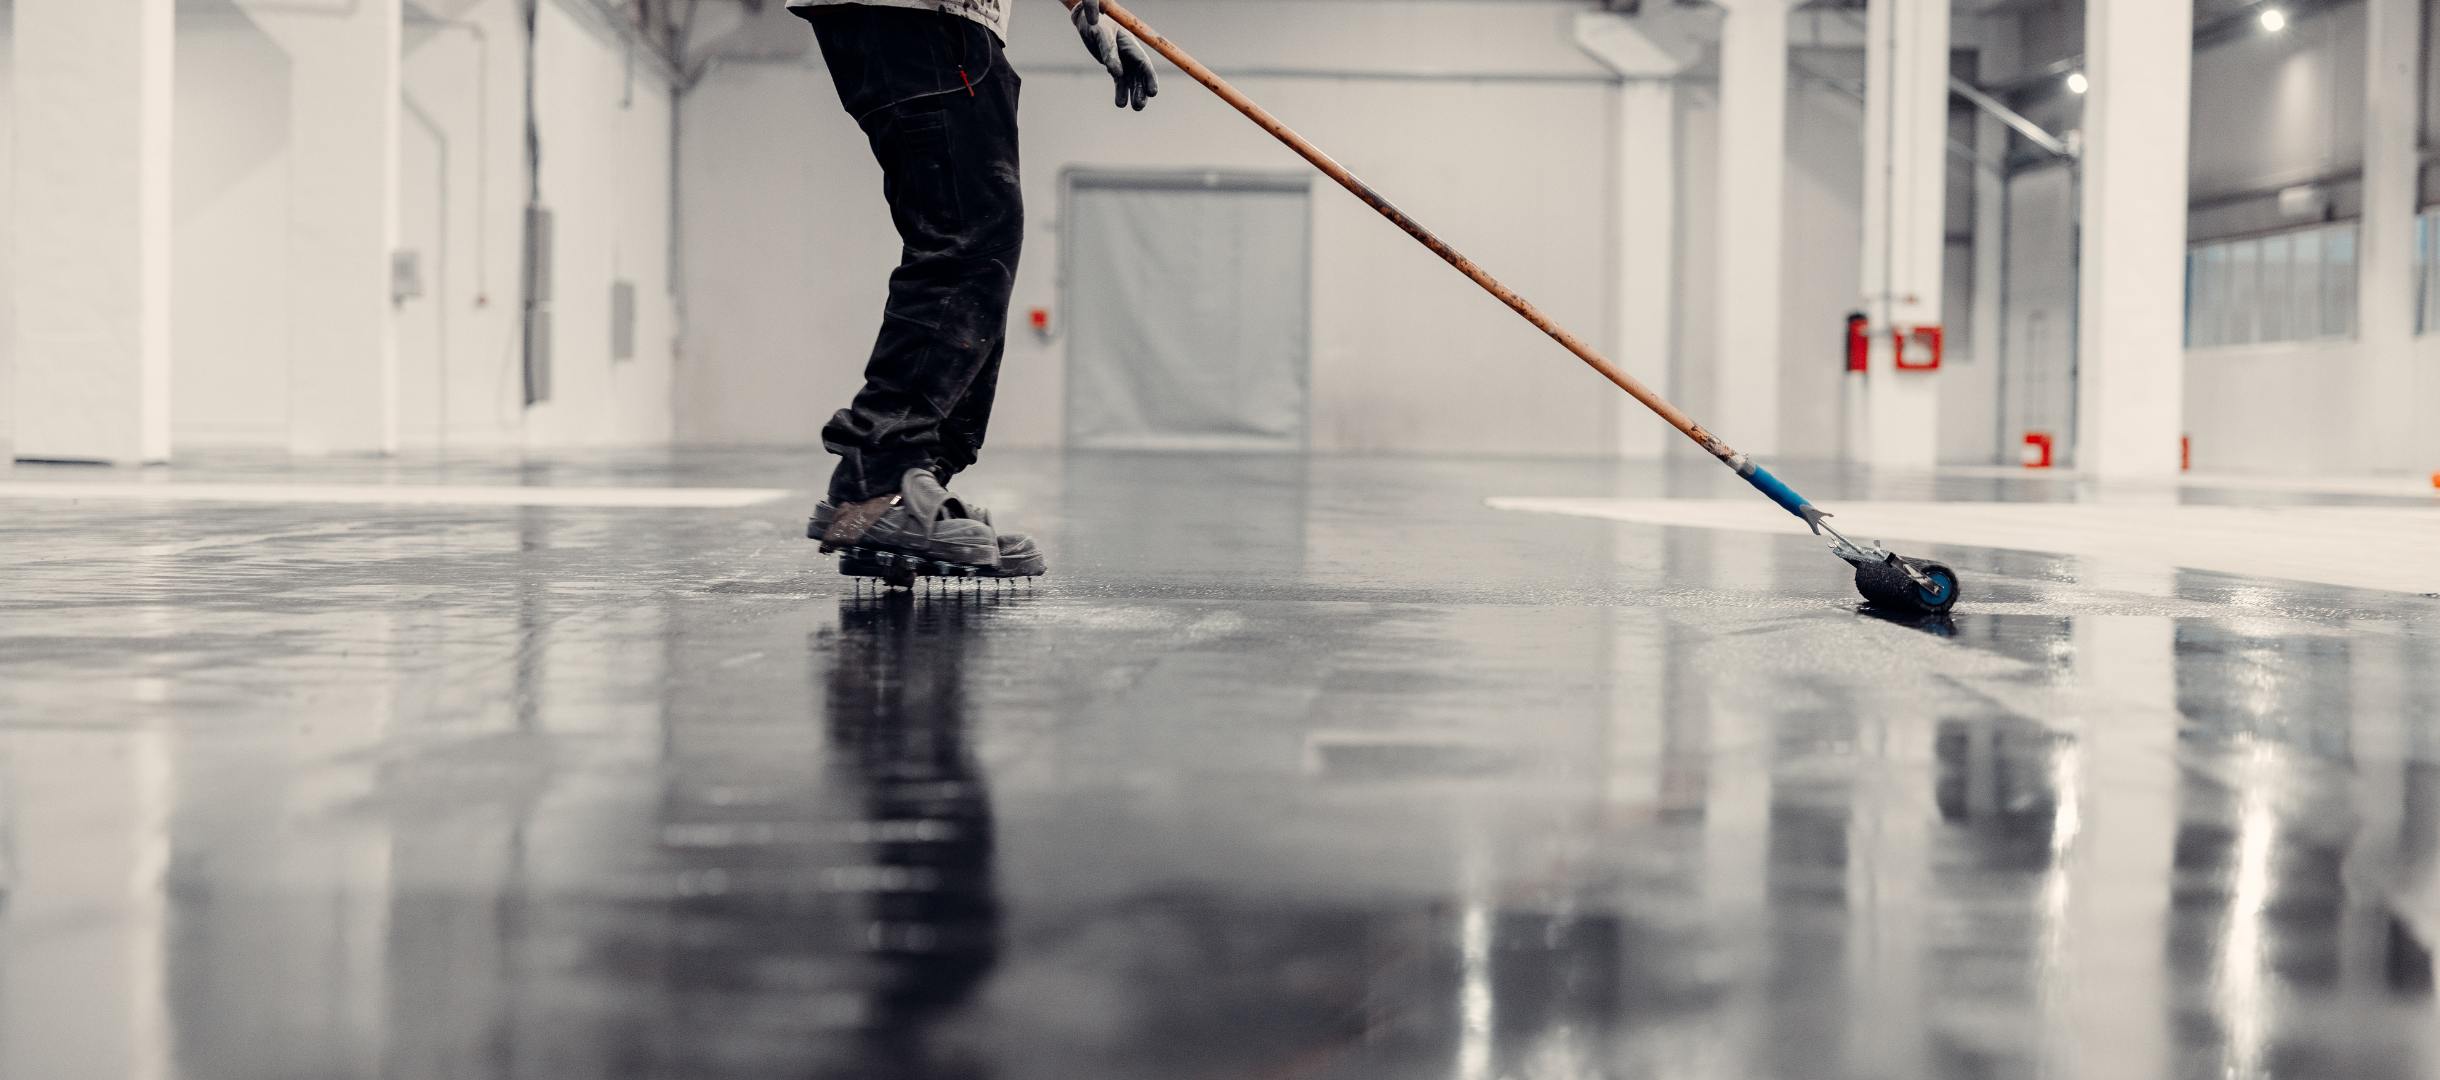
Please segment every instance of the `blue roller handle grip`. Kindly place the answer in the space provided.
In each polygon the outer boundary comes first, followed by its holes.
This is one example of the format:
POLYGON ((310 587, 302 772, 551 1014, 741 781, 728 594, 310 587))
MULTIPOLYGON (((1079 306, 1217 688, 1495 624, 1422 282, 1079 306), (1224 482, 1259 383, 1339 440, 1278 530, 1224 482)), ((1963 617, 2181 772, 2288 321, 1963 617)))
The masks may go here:
POLYGON ((1751 472, 1744 475, 1751 485, 1792 514, 1811 523, 1811 516, 1806 512, 1812 508, 1810 503, 1790 487, 1767 470, 1758 466, 1751 466, 1751 472))

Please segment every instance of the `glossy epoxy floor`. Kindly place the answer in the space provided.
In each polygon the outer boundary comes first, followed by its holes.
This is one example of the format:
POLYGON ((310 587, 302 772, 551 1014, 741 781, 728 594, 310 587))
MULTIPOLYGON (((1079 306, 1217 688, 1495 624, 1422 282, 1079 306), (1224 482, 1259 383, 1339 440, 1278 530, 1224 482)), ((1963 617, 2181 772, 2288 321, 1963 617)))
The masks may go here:
MULTIPOLYGON (((7 483, 426 484, 415 505, 31 498, 0 492, 0 804, 7 896, 0 914, 0 1076, 11 1078, 1381 1078, 2440 1077, 2432 950, 2440 923, 2440 600, 2091 557, 1934 545, 1972 590, 1952 624, 1906 627, 1859 615, 1838 564, 1801 538, 1490 510, 1486 497, 1732 496, 1715 470, 1492 462, 1003 455, 962 487, 1047 541, 1055 574, 1038 587, 893 594, 854 589, 798 539, 803 498, 721 507, 479 505, 454 488, 803 488, 818 463, 797 454, 691 454, 520 464, 198 462, 141 477, 18 467, 7 483)), ((2090 495, 2062 481, 1877 479, 1787 468, 1816 497, 2046 502, 2090 495)), ((2409 504, 2369 497, 2184 491, 2167 499, 2287 507, 2409 504)))

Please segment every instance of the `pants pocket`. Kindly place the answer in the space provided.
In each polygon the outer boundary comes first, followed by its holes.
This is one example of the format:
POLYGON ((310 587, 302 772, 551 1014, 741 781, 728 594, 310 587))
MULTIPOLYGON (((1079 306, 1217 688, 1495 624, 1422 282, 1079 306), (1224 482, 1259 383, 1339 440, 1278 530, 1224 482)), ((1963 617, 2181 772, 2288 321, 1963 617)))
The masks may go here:
POLYGON ((885 194, 905 246, 916 251, 941 251, 953 247, 965 216, 959 188, 949 112, 955 105, 945 94, 917 99, 892 107, 876 127, 872 139, 876 156, 884 171, 885 194))

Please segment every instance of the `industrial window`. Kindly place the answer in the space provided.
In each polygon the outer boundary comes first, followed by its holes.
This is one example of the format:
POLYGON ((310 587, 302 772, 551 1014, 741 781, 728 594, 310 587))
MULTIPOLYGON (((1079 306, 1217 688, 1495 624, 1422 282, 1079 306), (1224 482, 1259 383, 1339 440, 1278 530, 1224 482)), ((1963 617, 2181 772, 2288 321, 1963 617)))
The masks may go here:
POLYGON ((2187 345, 2196 348, 2347 338, 2355 334, 2357 225, 2350 222, 2240 239, 2209 242, 2190 246, 2188 264, 2187 345))
POLYGON ((2416 279, 2418 285, 2417 332, 2424 333, 2440 330, 2440 267, 2435 267, 2436 255, 2440 255, 2440 208, 2424 209, 2417 217, 2414 252, 2416 279))

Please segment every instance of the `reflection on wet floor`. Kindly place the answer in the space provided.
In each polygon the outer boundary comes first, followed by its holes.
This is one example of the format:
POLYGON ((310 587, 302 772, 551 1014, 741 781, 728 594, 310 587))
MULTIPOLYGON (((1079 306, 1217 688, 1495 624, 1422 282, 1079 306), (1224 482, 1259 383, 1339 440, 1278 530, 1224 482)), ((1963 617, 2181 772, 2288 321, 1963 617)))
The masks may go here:
MULTIPOLYGON (((1036 588, 855 589, 790 537, 794 503, 713 511, 569 507, 43 504, 0 529, 0 869, 0 1077, 835 1078, 2362 1077, 2440 1077, 2440 732, 2433 608, 2417 598, 2017 552, 1941 548, 1982 590, 1947 623, 1911 626, 1859 616, 1840 569, 1798 539, 1496 514, 1485 494, 1712 494, 1699 478, 1615 467, 1077 455, 1003 461, 975 495, 1044 536, 1056 574, 1036 588)), ((449 477, 451 482, 788 485, 799 458, 696 455, 449 477)))

